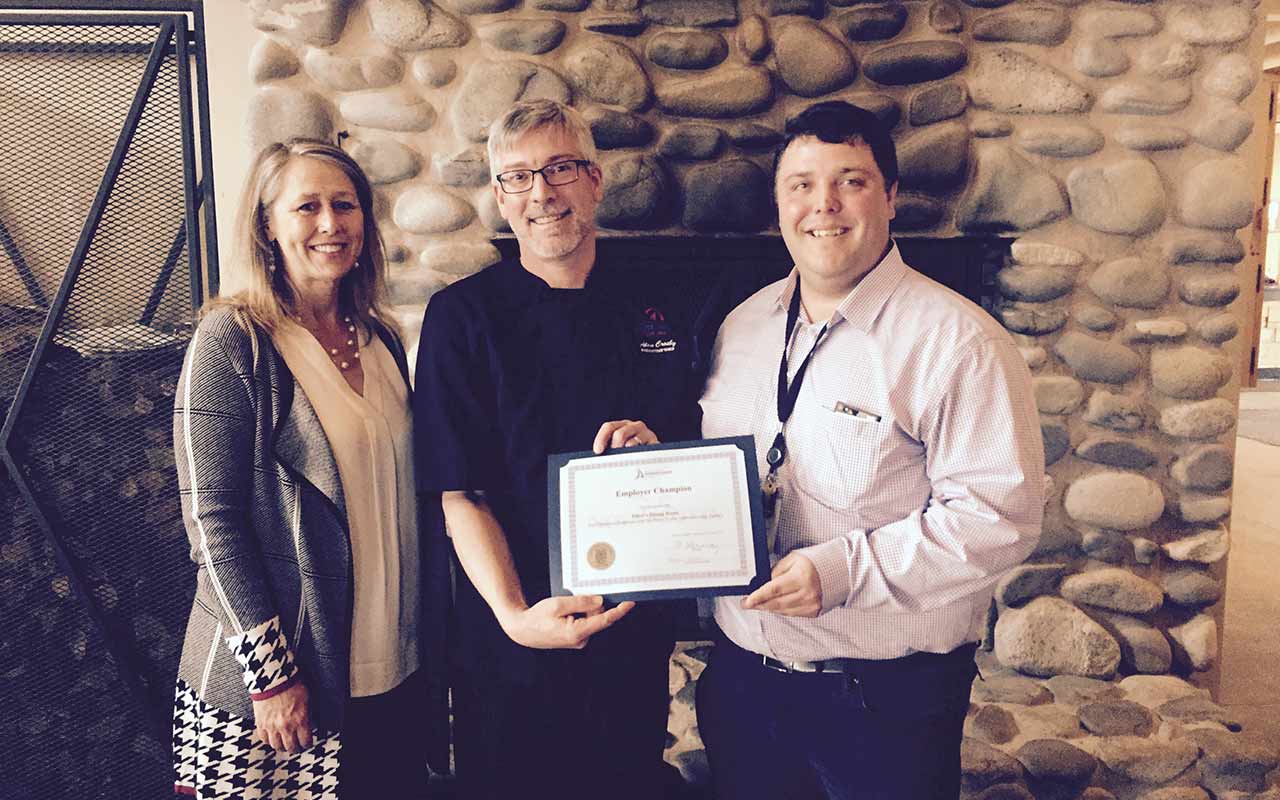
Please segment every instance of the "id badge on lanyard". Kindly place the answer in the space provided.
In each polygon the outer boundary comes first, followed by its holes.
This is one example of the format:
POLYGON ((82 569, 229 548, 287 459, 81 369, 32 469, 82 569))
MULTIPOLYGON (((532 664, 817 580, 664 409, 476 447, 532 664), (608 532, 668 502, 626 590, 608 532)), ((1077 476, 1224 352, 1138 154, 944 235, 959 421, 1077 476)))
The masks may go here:
POLYGON ((762 507, 764 519, 766 525, 767 547, 771 562, 776 562, 779 556, 777 549, 777 538, 780 515, 778 507, 780 496, 780 482, 775 468, 771 466, 768 472, 761 480, 760 485, 763 500, 762 507))
POLYGON ((798 276, 788 311, 783 348, 779 369, 777 395, 777 413, 780 427, 765 457, 769 472, 761 479, 762 506, 767 528, 767 547, 772 562, 778 558, 777 537, 780 514, 778 506, 781 488, 778 470, 786 459, 787 447, 784 433, 786 423, 795 407, 803 379, 810 362, 828 330, 828 325, 824 324, 817 334, 809 351, 797 370, 793 379, 789 382, 787 352, 791 343, 792 333, 799 318, 800 302, 800 287, 798 276))

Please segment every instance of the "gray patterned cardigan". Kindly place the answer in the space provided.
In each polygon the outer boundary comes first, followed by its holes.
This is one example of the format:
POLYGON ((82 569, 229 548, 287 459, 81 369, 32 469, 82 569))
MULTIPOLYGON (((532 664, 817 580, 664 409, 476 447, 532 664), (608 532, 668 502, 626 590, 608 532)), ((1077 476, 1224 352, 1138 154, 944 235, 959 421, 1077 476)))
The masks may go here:
MULTIPOLYGON (((197 571, 197 584, 178 673, 180 693, 184 684, 201 702, 246 720, 252 720, 252 700, 272 696, 301 678, 309 688, 311 724, 324 731, 340 731, 348 694, 352 599, 351 553, 344 500, 337 466, 316 412, 265 332, 246 333, 230 308, 217 308, 202 319, 189 346, 175 401, 175 453, 184 519, 197 571)), ((447 617, 447 559, 442 559, 440 545, 423 535, 422 598, 421 667, 433 681, 437 700, 443 697, 444 622, 447 617)), ((394 335, 379 326, 377 332, 408 379, 404 350, 394 335)), ((440 707, 422 723, 433 727, 436 740, 447 722, 440 707)))

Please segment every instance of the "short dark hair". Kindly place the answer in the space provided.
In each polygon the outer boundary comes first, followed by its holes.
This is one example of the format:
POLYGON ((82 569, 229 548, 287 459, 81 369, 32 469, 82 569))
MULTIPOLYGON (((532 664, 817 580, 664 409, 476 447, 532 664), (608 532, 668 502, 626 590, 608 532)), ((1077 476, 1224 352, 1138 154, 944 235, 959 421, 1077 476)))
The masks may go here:
POLYGON ((861 142, 867 145, 884 180, 886 192, 898 179, 898 165, 895 146, 888 129, 874 113, 845 101, 832 100, 813 104, 786 120, 783 140, 774 153, 773 173, 775 184, 780 161, 784 152, 799 137, 814 137, 825 143, 838 144, 854 144, 861 142))

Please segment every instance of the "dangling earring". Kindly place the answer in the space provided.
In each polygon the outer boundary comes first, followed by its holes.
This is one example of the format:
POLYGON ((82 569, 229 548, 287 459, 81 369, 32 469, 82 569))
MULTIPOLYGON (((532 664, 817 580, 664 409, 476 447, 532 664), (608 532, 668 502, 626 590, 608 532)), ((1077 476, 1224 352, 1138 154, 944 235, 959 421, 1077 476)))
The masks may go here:
POLYGON ((259 209, 258 220, 262 236, 267 240, 270 251, 270 259, 268 265, 270 276, 273 281, 282 255, 278 242, 271 234, 269 222, 266 216, 265 210, 259 203, 259 209))

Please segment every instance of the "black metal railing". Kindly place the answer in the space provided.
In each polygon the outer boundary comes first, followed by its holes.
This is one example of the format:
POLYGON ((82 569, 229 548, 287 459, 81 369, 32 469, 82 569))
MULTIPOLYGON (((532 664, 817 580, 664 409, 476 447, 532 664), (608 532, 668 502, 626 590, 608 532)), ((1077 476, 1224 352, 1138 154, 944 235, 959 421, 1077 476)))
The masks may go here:
POLYGON ((9 523, 0 529, 0 794, 7 798, 158 797, 171 791, 169 709, 193 581, 174 474, 171 435, 173 395, 195 308, 203 301, 205 284, 216 287, 216 252, 203 260, 200 243, 214 236, 201 3, 0 3, 0 135, 7 152, 0 164, 0 435, 0 514, 9 523))

